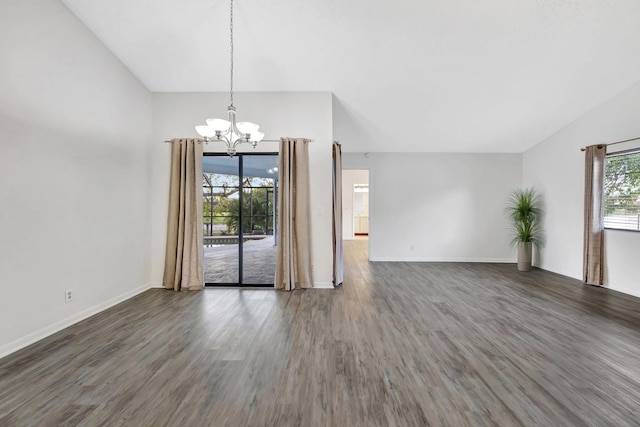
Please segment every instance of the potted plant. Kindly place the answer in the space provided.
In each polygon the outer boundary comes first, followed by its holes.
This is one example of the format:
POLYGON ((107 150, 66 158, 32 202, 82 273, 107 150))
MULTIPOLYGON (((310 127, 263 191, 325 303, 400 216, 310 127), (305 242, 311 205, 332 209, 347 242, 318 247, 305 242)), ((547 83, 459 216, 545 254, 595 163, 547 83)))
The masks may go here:
POLYGON ((506 212, 511 222, 513 238, 511 244, 517 246, 518 271, 530 271, 532 268, 532 253, 534 245, 540 247, 543 243, 543 237, 541 231, 540 224, 543 212, 542 206, 542 202, 537 192, 532 188, 526 189, 516 189, 510 195, 507 201, 506 208, 506 212))

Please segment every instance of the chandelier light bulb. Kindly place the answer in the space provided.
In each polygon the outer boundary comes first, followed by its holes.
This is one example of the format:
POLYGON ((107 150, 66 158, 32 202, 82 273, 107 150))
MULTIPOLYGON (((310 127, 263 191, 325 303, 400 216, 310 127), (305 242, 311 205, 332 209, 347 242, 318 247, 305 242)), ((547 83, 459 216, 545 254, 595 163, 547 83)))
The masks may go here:
POLYGON ((243 134, 252 134, 258 131, 259 127, 257 124, 249 122, 238 122, 236 125, 238 130, 243 134))
POLYGON ((205 125, 198 125, 200 126, 195 126, 195 128, 199 135, 206 138, 211 138, 215 136, 215 131, 212 127, 205 125))
POLYGON ((214 130, 214 134, 215 136, 215 131, 218 131, 222 133, 226 133, 229 129, 231 123, 227 120, 215 118, 213 119, 207 119, 206 122, 208 126, 214 130))
POLYGON ((263 139, 265 135, 263 132, 257 131, 253 133, 251 133, 250 141, 255 142, 259 142, 263 139))

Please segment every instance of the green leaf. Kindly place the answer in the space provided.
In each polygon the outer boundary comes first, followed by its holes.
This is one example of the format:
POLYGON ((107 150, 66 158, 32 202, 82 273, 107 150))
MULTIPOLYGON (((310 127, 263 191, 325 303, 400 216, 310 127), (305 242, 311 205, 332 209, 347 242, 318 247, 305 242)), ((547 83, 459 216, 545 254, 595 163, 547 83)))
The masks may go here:
POLYGON ((505 207, 505 211, 512 224, 512 245, 522 242, 531 242, 537 246, 542 246, 544 242, 543 236, 540 227, 540 223, 544 212, 541 199, 537 192, 532 188, 526 189, 516 189, 510 194, 505 207))

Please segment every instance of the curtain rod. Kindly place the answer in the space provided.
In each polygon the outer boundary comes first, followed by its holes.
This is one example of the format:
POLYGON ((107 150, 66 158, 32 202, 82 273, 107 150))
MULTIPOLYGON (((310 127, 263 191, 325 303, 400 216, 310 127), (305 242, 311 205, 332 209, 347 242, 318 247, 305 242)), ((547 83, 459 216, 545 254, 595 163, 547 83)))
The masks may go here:
MULTIPOLYGON (((637 138, 633 138, 625 140, 618 141, 606 144, 599 144, 597 145, 605 146, 614 145, 632 141, 639 140, 640 140, 640 137, 635 137, 637 138)), ((584 147, 583 147, 579 150, 584 151, 587 149, 584 147)))
MULTIPOLYGON (((262 140, 259 142, 280 142, 280 140, 262 140)), ((305 139, 306 141, 311 143, 315 141, 312 139, 305 139)), ((171 140, 165 140, 164 143, 171 143, 171 140)), ((213 141, 208 141, 211 142, 219 142, 216 140, 211 140, 213 141)))

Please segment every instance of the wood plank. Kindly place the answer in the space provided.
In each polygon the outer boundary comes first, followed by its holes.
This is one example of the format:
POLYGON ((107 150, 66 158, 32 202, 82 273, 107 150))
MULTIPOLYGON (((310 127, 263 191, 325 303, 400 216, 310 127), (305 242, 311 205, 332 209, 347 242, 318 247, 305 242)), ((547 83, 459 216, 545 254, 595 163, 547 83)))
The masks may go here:
POLYGON ((371 263, 366 260, 367 240, 345 241, 345 282, 341 289, 283 292, 261 289, 211 289, 189 293, 153 289, 0 360, 0 426, 63 425, 100 426, 414 426, 498 426, 559 425, 637 426, 640 391, 640 300, 604 289, 589 287, 569 278, 538 270, 522 274, 509 264, 429 263, 371 263))

